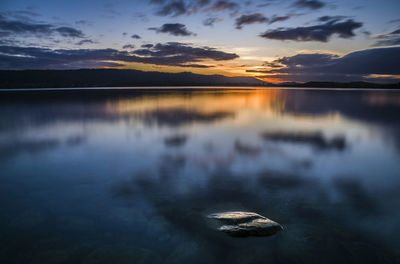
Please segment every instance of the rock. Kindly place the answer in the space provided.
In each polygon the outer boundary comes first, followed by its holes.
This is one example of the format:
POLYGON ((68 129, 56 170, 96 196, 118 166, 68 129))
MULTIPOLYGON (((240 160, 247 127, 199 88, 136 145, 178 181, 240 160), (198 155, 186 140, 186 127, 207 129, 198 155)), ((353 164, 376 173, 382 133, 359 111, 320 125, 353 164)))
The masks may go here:
POLYGON ((243 212, 237 211, 239 212, 228 212, 211 214, 207 217, 211 218, 216 219, 223 222, 227 224, 234 224, 245 223, 255 219, 261 218, 265 218, 264 217, 256 213, 250 212, 243 212))
POLYGON ((237 237, 258 236, 270 236, 283 229, 281 225, 269 219, 265 219, 259 218, 261 219, 256 219, 251 221, 247 223, 243 223, 236 225, 225 225, 220 227, 219 230, 228 234, 229 235, 237 237))
POLYGON ((218 220, 226 224, 218 228, 218 230, 226 233, 231 236, 237 237, 260 236, 270 236, 283 229, 281 225, 267 218, 256 213, 250 212, 227 212, 223 213, 218 213, 209 215, 208 217, 218 220))

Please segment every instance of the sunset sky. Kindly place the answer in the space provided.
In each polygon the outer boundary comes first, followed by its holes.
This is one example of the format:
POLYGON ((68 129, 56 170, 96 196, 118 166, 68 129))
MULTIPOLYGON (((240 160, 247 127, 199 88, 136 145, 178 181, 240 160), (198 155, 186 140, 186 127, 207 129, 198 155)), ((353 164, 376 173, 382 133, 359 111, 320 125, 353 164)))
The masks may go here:
POLYGON ((229 76, 254 76, 270 82, 299 81, 355 81, 390 82, 400 81, 400 0, 255 0, 245 1, 223 0, 80 0, 1 0, 0 5, 0 69, 68 69, 91 68, 124 68, 151 71, 178 72, 187 71, 204 74, 221 74, 229 76))

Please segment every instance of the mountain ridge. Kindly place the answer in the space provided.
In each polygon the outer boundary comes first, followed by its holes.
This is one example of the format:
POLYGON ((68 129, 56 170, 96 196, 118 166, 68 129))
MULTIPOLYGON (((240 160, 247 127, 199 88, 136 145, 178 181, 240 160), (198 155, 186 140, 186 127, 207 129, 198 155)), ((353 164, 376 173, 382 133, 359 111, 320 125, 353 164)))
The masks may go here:
POLYGON ((253 77, 243 76, 230 77, 216 74, 212 75, 205 75, 188 72, 172 73, 168 73, 152 71, 145 71, 126 69, 79 69, 77 70, 0 70, 0 89, 25 88, 63 88, 86 87, 111 87, 166 86, 247 86, 268 87, 331 88, 371 88, 400 89, 400 83, 384 84, 365 82, 315 82, 297 83, 291 82, 276 84, 265 82, 253 77))

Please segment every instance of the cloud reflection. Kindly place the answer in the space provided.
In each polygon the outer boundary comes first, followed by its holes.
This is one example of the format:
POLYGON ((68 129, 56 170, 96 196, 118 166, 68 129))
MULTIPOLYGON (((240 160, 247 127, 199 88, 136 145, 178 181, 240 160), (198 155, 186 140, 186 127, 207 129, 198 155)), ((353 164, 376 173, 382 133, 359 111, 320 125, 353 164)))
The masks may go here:
POLYGON ((261 135, 264 140, 274 142, 281 142, 299 144, 304 144, 309 145, 314 148, 322 151, 333 150, 342 151, 346 149, 347 145, 346 140, 344 136, 336 136, 331 139, 327 139, 321 132, 288 132, 283 131, 279 132, 266 132, 261 135))

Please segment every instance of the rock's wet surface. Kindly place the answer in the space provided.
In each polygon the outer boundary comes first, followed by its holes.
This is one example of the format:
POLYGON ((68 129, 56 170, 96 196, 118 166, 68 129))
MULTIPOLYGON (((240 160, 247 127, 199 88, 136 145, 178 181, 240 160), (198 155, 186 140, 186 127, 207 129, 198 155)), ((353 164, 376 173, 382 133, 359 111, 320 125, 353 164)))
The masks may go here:
POLYGON ((216 219, 227 224, 236 224, 245 223, 255 219, 264 218, 264 217, 256 213, 250 212, 244 212, 239 211, 235 212, 231 212, 217 213, 211 214, 208 216, 209 218, 216 219))
POLYGON ((210 214, 208 217, 222 222, 226 224, 218 228, 218 230, 226 233, 231 236, 238 237, 261 236, 270 236, 283 229, 281 225, 267 218, 256 213, 250 212, 226 212, 220 213, 210 214))

